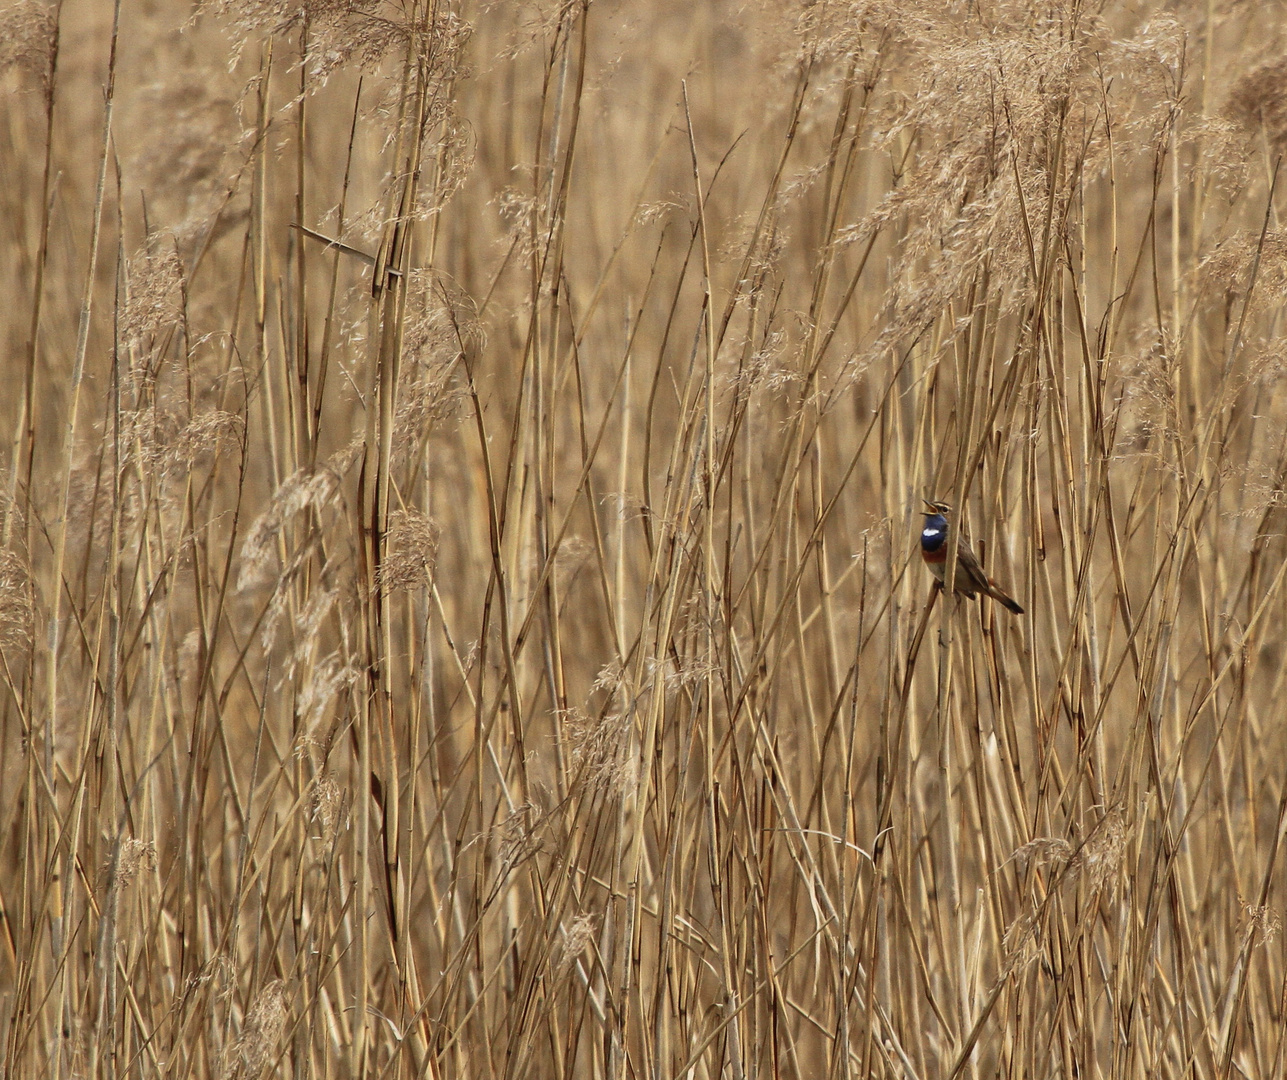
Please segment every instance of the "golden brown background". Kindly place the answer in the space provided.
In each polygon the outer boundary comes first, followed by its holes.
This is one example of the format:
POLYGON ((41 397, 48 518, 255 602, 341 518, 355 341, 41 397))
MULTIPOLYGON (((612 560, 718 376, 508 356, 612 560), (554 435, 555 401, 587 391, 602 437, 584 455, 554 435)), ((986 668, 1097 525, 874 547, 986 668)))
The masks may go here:
POLYGON ((0 1022, 5 1077, 1284 1077, 1284 877, 1287 404, 1281 339, 1287 270, 1279 156, 1287 142, 1286 12, 1279 3, 755 2, 176 0, 23 0, 0 11, 0 324, 7 360, 0 402, 0 1022), (923 496, 952 501, 985 565, 1028 611, 936 596, 915 549, 923 496))

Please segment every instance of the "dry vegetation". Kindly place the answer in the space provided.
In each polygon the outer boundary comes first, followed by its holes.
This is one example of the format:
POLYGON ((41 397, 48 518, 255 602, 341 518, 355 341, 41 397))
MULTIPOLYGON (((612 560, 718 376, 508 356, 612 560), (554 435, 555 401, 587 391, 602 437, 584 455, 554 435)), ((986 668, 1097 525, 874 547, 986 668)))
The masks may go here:
POLYGON ((1287 146, 1286 12, 1276 4, 721 0, 212 0, 207 4, 21 0, 0 11, 1 237, 7 382, 0 409, 0 1037, 4 1077, 1131 1077, 1287 1076, 1284 821, 1287 804, 1287 387, 1281 338, 1287 265, 1278 156, 1287 146), (922 495, 961 506, 977 551, 1029 613, 939 597, 914 550, 922 495))

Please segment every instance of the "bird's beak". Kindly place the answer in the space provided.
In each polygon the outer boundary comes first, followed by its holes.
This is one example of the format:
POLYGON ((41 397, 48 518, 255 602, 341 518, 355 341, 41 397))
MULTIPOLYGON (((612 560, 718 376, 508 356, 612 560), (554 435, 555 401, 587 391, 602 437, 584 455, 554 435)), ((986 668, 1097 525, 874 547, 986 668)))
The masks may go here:
POLYGON ((939 513, 937 506, 927 499, 922 499, 923 502, 927 508, 924 514, 931 515, 939 513))

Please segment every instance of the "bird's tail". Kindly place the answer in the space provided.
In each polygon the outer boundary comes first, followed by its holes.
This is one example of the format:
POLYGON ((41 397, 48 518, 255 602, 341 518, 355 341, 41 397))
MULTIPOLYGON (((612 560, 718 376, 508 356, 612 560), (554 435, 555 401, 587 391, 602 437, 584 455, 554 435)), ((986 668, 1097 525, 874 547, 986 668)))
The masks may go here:
POLYGON ((988 582, 989 587, 988 592, 991 597, 1017 616, 1024 614, 1024 609, 1012 598, 1008 595, 993 581, 990 578, 988 582))

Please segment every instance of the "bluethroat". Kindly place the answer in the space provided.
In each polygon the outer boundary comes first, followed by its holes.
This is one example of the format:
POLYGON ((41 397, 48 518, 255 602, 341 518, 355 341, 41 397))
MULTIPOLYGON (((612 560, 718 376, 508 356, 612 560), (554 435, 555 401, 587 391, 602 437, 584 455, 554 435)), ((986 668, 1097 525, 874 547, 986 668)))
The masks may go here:
MULTIPOLYGON (((921 534, 921 553, 926 564, 940 583, 944 581, 948 556, 948 540, 955 532, 948 520, 953 510, 949 503, 925 501, 924 523, 921 534)), ((971 598, 981 592, 989 596, 1017 615, 1024 614, 1024 609, 985 574, 974 551, 957 536, 957 556, 954 578, 954 591, 971 598)))

